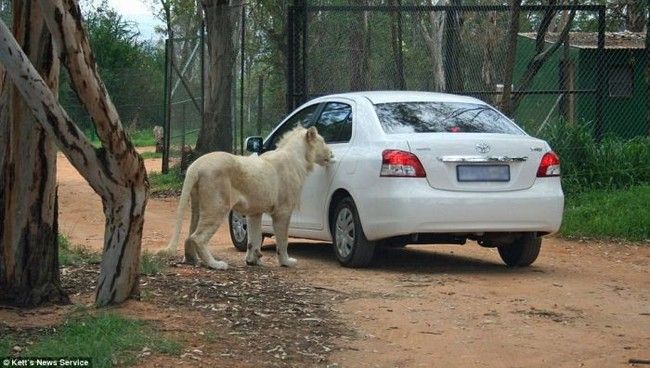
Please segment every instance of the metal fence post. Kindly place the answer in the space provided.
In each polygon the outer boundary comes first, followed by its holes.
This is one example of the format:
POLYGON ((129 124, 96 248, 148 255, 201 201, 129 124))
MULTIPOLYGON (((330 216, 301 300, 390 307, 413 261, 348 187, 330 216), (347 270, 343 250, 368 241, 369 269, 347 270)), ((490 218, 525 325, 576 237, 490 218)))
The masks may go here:
POLYGON ((243 155, 244 151, 243 144, 244 146, 244 89, 245 67, 245 46, 246 24, 246 10, 245 3, 242 3, 241 8, 241 51, 240 49, 241 57, 240 84, 240 140, 240 154, 243 155))
POLYGON ((171 73, 170 68, 171 48, 172 40, 168 39, 165 42, 165 64, 164 79, 165 87, 164 104, 165 108, 164 119, 164 127, 163 131, 164 135, 163 154, 162 166, 161 170, 163 174, 167 174, 169 170, 169 158, 171 146, 171 73))
POLYGON ((605 54, 605 29, 606 25, 605 21, 606 9, 604 5, 598 8, 598 36, 597 45, 598 49, 597 53, 598 57, 598 73, 601 77, 597 78, 597 85, 596 118, 594 132, 595 141, 601 141, 604 134, 604 108, 607 77, 605 54))
POLYGON ((287 88, 286 111, 288 113, 292 112, 295 90, 295 82, 294 75, 295 71, 294 60, 294 48, 295 44, 294 27, 295 10, 293 6, 289 6, 288 13, 287 36, 287 48, 286 52, 287 56, 287 88))

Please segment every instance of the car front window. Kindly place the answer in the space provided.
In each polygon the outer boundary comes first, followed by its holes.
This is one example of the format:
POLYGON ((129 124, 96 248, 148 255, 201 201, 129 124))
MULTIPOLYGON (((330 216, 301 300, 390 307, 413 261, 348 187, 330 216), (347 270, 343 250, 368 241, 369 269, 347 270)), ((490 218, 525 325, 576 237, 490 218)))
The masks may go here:
POLYGON ((391 134, 410 133, 433 133, 440 132, 463 133, 495 133, 520 135, 524 134, 516 125, 489 106, 484 104, 451 102, 396 102, 392 103, 375 104, 375 109, 384 132, 391 134))

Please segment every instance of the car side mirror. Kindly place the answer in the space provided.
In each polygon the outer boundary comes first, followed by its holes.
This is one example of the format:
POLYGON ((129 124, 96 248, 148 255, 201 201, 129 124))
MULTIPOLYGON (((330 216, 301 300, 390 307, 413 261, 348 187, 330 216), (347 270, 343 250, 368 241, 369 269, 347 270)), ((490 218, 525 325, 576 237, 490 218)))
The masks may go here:
POLYGON ((263 138, 259 136, 254 136, 246 138, 245 144, 246 146, 246 150, 252 153, 259 153, 262 151, 263 147, 263 138))

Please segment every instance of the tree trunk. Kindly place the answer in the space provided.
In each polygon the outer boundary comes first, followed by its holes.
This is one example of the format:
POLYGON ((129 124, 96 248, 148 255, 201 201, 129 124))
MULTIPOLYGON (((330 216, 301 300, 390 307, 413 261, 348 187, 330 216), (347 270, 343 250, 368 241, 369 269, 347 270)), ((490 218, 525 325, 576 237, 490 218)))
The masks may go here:
MULTIPOLYGON (((495 84, 496 72, 494 64, 495 55, 494 54, 497 48, 498 33, 497 20, 497 12, 489 12, 487 14, 486 25, 483 36, 484 37, 483 50, 483 56, 481 72, 481 77, 485 90, 490 91, 495 91, 495 84)), ((487 98, 490 103, 494 103, 494 95, 487 95, 487 98)))
MULTIPOLYGON (((34 306, 47 303, 68 303, 69 299, 61 287, 59 276, 58 251, 58 219, 56 173, 56 146, 36 120, 12 83, 3 83, 0 106, 0 302, 23 306, 34 306)), ((60 64, 53 53, 52 39, 43 19, 36 0, 13 0, 13 34, 53 94, 57 95, 60 64)))
MULTIPOLYGON (((349 60, 351 73, 350 86, 350 91, 359 91, 368 90, 370 86, 369 79, 369 61, 370 45, 369 22, 369 13, 366 11, 354 14, 354 20, 351 20, 350 41, 350 56, 349 60)), ((349 0, 349 5, 368 5, 368 0, 349 0)))
MULTIPOLYGON (((646 29, 645 48, 646 88, 646 110, 647 130, 647 134, 650 135, 650 16, 646 17, 646 29)), ((650 15, 650 3, 650 1, 647 5, 647 10, 650 15)))
MULTIPOLYGON (((554 15, 548 15, 550 10, 543 19, 537 34, 536 45, 536 53, 530 61, 518 82, 518 91, 527 91, 533 82, 536 75, 547 61, 563 43, 567 42, 571 25, 576 13, 576 9, 571 9, 567 22, 555 43, 549 47, 545 49, 545 38, 550 22, 554 15)), ((519 104, 523 98, 525 94, 517 94, 512 97, 511 107, 513 111, 516 110, 519 104)))
POLYGON ((85 29, 82 23, 80 10, 75 0, 39 0, 41 11, 57 47, 62 53, 74 90, 92 118, 102 147, 96 150, 59 104, 55 96, 28 60, 4 24, 0 22, 0 37, 5 45, 0 50, 0 61, 34 116, 72 164, 102 198, 106 220, 104 249, 95 302, 100 306, 121 302, 138 293, 139 259, 143 222, 148 190, 148 183, 143 161, 127 138, 118 115, 97 72, 85 29))
MULTIPOLYGON (((406 84, 404 76, 403 56, 402 47, 402 18, 401 11, 393 11, 391 14, 391 44, 395 68, 394 79, 394 89, 403 90, 406 88, 406 84)), ((401 4, 401 0, 391 0, 391 5, 399 7, 401 4)))
POLYGON ((503 93, 501 99, 501 110, 506 115, 512 117, 513 112, 511 95, 512 89, 512 84, 514 76, 514 66, 516 58, 517 41, 519 30, 519 20, 520 14, 521 0, 512 0, 511 4, 510 19, 510 24, 509 28, 507 50, 504 71, 503 93))
MULTIPOLYGON (((445 85, 446 87, 443 59, 443 35, 445 23, 445 13, 441 11, 436 12, 429 12, 428 17, 428 22, 431 28, 430 30, 424 23, 420 23, 421 28, 421 32, 423 36, 430 56, 431 64, 431 68, 432 87, 433 91, 441 92, 445 91, 445 85)), ((444 5, 447 3, 443 0, 439 0, 435 5, 444 5)), ((428 5, 433 5, 432 0, 428 0, 428 5)))
MULTIPOLYGON (((461 34, 462 20, 462 12, 455 10, 448 10, 446 13, 444 46, 445 46, 445 61, 446 91, 455 93, 463 91, 464 87, 462 62, 463 58, 461 34)), ((451 5, 462 5, 462 0, 451 0, 451 5)))
POLYGON ((203 4, 206 21, 209 61, 207 96, 205 103, 205 115, 200 129, 195 151, 196 157, 214 151, 222 151, 231 152, 233 139, 232 124, 232 94, 234 78, 235 54, 233 40, 234 32, 237 32, 229 0, 204 0, 203 4))
POLYGON ((625 16, 626 24, 626 30, 633 32, 643 32, 644 28, 646 24, 647 12, 646 14, 647 7, 642 5, 643 1, 635 0, 627 0, 626 12, 625 16))

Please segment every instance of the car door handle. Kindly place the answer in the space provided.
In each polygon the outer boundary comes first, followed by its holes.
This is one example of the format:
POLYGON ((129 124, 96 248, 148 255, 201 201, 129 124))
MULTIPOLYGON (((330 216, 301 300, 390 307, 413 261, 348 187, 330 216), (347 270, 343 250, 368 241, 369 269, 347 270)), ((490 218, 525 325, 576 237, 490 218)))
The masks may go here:
POLYGON ((523 162, 528 160, 527 156, 516 157, 502 156, 480 156, 470 155, 468 156, 444 156, 438 157, 438 161, 439 160, 446 163, 457 163, 461 162, 478 163, 501 162, 523 162))

